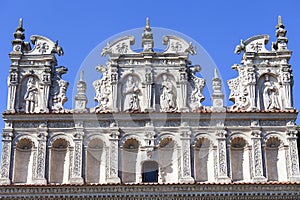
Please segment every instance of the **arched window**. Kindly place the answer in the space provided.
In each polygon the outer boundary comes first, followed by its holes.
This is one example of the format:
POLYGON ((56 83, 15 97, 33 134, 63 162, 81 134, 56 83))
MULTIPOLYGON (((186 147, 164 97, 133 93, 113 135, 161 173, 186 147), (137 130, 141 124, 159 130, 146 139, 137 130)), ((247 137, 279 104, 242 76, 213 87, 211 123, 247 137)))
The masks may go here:
POLYGON ((142 170, 142 182, 158 182, 158 163, 154 161, 146 161, 143 163, 142 170))
POLYGON ((32 170, 33 163, 33 143, 30 139, 24 138, 19 141, 16 146, 15 155, 14 180, 12 181, 15 183, 31 183, 32 181, 33 168, 32 170))
POLYGON ((175 147, 175 143, 171 138, 167 137, 167 138, 162 139, 159 144, 158 155, 158 162, 160 166, 160 170, 161 178, 162 182, 167 183, 179 182, 178 181, 178 157, 177 150, 175 147))
POLYGON ((97 138, 90 141, 86 150, 86 182, 89 183, 96 183, 105 182, 105 155, 104 144, 102 140, 97 138))
POLYGON ((204 181, 208 181, 210 176, 211 177, 213 178, 213 171, 215 171, 210 169, 213 169, 213 160, 211 152, 211 145, 209 140, 205 138, 201 138, 197 140, 194 147, 194 164, 195 180, 199 182, 204 181))
POLYGON ((238 138, 235 138, 231 141, 230 152, 231 175, 233 181, 250 181, 250 170, 249 165, 250 167, 249 153, 249 149, 247 148, 247 144, 245 140, 240 137, 236 137, 238 138))
POLYGON ((137 159, 139 147, 139 143, 136 139, 130 138, 132 139, 127 139, 123 145, 122 152, 122 181, 125 183, 131 183, 138 182, 137 171, 137 159))
POLYGON ((68 183, 69 181, 69 168, 71 163, 70 162, 70 157, 69 144, 65 139, 59 138, 54 141, 51 148, 50 163, 50 183, 68 183))
POLYGON ((282 181, 286 181, 286 170, 285 159, 285 154, 284 149, 280 150, 280 145, 281 143, 279 139, 275 137, 271 137, 267 139, 265 147, 266 166, 267 176, 268 181, 277 181, 281 180, 282 181))

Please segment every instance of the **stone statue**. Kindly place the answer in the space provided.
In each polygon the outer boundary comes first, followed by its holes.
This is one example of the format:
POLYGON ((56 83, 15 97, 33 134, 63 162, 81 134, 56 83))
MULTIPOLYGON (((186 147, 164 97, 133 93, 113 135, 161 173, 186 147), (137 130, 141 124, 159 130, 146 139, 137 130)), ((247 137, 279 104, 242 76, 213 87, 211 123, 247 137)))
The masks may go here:
POLYGON ((269 110, 280 109, 280 107, 278 101, 278 88, 269 80, 269 76, 267 74, 265 77, 264 89, 263 92, 263 96, 264 106, 265 110, 269 110))
POLYGON ((28 113, 34 113, 36 107, 38 102, 38 96, 37 98, 38 93, 38 89, 35 84, 35 81, 33 77, 29 77, 27 84, 27 90, 24 96, 25 104, 25 112, 28 113))
POLYGON ((109 96, 109 94, 111 93, 111 89, 110 91, 108 83, 108 78, 106 74, 107 73, 104 73, 102 79, 94 81, 93 84, 94 87, 96 91, 96 96, 94 99, 98 104, 95 109, 95 112, 99 112, 106 111, 108 110, 109 96))
POLYGON ((196 77, 194 74, 192 77, 192 80, 194 85, 194 89, 191 94, 191 104, 190 104, 192 111, 196 111, 197 109, 202 107, 202 106, 201 102, 205 99, 202 93, 205 85, 205 79, 196 77))
POLYGON ((174 99, 175 95, 174 97, 173 85, 169 79, 168 79, 167 75, 164 74, 162 77, 161 90, 160 101, 161 111, 166 112, 171 112, 176 110, 176 104, 174 99))
POLYGON ((129 75, 127 79, 127 81, 123 88, 123 95, 125 96, 124 101, 124 111, 130 112, 137 111, 140 109, 139 102, 138 94, 140 93, 140 89, 138 87, 137 81, 135 80, 133 76, 129 75))
POLYGON ((52 99, 52 107, 51 107, 53 111, 59 111, 64 109, 63 106, 64 103, 68 100, 66 94, 69 84, 68 82, 63 80, 62 77, 62 75, 67 73, 68 69, 66 67, 62 66, 60 66, 55 69, 54 75, 52 81, 53 86, 52 89, 51 93, 52 99))

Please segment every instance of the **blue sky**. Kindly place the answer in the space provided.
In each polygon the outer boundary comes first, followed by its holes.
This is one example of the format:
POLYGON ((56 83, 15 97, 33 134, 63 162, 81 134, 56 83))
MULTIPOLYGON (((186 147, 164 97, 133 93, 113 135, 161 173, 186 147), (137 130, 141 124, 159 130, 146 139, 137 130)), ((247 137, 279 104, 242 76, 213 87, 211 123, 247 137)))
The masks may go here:
MULTIPOLYGON (((294 52, 290 62, 294 75, 294 106, 300 110, 300 93, 296 92, 300 90, 300 11, 300 2, 295 0, 277 1, 265 1, 261 0, 245 1, 218 1, 214 0, 206 1, 197 0, 171 1, 167 0, 163 1, 153 0, 144 1, 140 0, 118 1, 64 1, 60 0, 44 1, 14 1, 0 2, 0 63, 1 67, 0 82, 1 91, 0 102, 0 111, 2 112, 6 109, 7 93, 7 77, 9 70, 10 62, 8 54, 11 50, 11 41, 20 16, 23 20, 27 42, 30 36, 36 34, 46 36, 54 41, 58 39, 60 44, 64 49, 65 55, 58 58, 59 65, 67 66, 70 70, 63 78, 71 83, 68 91, 69 101, 65 104, 68 108, 72 107, 72 88, 74 84, 74 80, 80 67, 84 60, 95 47, 103 41, 114 35, 127 30, 144 27, 145 18, 149 17, 151 21, 151 26, 168 28, 183 33, 198 42, 210 55, 219 70, 224 81, 237 76, 236 72, 231 69, 232 64, 240 62, 242 56, 233 54, 235 46, 243 39, 260 34, 269 34, 271 38, 268 47, 270 47, 271 42, 276 40, 275 33, 275 27, 278 15, 283 16, 283 22, 286 27, 289 41, 288 48, 294 52)), ((205 104, 210 105, 210 97, 206 96, 205 104)), ((202 68, 212 68, 215 66, 202 66, 202 68)), ((225 84, 226 91, 228 95, 228 88, 225 84)), ((1 121, 0 128, 4 127, 1 121)), ((232 104, 227 101, 228 106, 232 104)))

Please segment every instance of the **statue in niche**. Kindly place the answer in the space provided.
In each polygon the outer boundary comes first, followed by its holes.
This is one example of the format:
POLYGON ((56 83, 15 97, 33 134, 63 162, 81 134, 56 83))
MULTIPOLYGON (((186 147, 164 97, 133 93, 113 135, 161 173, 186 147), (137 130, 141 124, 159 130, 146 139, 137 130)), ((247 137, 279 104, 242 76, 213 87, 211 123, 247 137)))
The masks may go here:
POLYGON ((267 75, 265 75, 265 81, 264 85, 263 96, 264 106, 265 110, 269 110, 280 109, 280 107, 278 101, 278 88, 269 80, 269 76, 267 75))
POLYGON ((167 76, 167 75, 164 74, 162 77, 161 90, 160 101, 161 111, 166 112, 171 112, 176 110, 176 104, 174 98, 175 97, 173 89, 173 85, 167 76))
POLYGON ((24 96, 25 104, 25 112, 28 113, 34 113, 36 107, 38 102, 38 88, 36 86, 35 81, 33 77, 29 77, 27 84, 27 90, 24 96))
POLYGON ((109 95, 111 92, 110 88, 109 90, 108 79, 107 75, 108 74, 104 73, 102 79, 94 81, 93 84, 94 87, 96 91, 96 96, 94 99, 98 104, 95 109, 95 112, 100 112, 109 110, 108 109, 109 95))
POLYGON ((138 95, 140 93, 140 89, 138 88, 138 84, 136 80, 135 80, 133 76, 129 75, 127 79, 127 81, 123 88, 123 95, 125 96, 124 101, 124 111, 131 112, 137 111, 140 109, 138 95))

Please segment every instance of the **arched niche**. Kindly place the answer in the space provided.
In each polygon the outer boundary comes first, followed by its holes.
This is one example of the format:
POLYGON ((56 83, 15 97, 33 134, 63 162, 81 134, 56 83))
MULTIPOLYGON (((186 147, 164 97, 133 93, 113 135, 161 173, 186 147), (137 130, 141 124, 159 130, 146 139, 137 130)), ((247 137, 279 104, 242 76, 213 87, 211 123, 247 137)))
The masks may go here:
POLYGON ((130 73, 124 75, 120 82, 122 83, 120 89, 121 98, 119 103, 121 107, 121 110, 127 112, 136 112, 141 110, 142 100, 142 90, 140 77, 136 74, 134 73, 130 73))
POLYGON ((212 145, 210 140, 206 138, 202 137, 203 138, 199 138, 195 141, 194 148, 194 172, 195 180, 198 182, 203 182, 211 180, 213 180, 214 176, 213 172, 215 171, 209 169, 213 169, 213 158, 212 145))
POLYGON ((68 183, 69 181, 70 175, 70 171, 69 171, 71 163, 70 156, 71 152, 70 151, 70 145, 68 141, 64 138, 59 138, 58 136, 52 143, 52 145, 50 149, 50 167, 49 171, 50 175, 50 183, 68 183))
POLYGON ((137 172, 138 158, 139 147, 140 145, 139 141, 135 138, 129 138, 125 140, 122 146, 122 182, 125 183, 133 183, 138 182, 137 172))
POLYGON ((99 138, 95 138, 91 140, 90 140, 87 146, 86 151, 86 182, 89 183, 104 183, 105 181, 105 172, 106 158, 105 143, 99 138))
POLYGON ((230 161, 231 175, 232 181, 250 181, 250 151, 248 147, 248 144, 244 138, 240 136, 236 136, 233 138, 231 138, 230 145, 230 161))
POLYGON ((155 91, 156 89, 155 95, 156 103, 155 101, 156 109, 157 111, 168 112, 172 112, 177 110, 178 108, 176 82, 174 76, 168 73, 162 73, 157 76, 156 81, 156 86, 155 91))
POLYGON ((20 86, 21 86, 18 90, 19 96, 18 94, 17 104, 18 110, 23 112, 30 113, 38 112, 39 110, 39 106, 41 102, 40 95, 39 82, 40 82, 38 77, 34 75, 27 75, 22 78, 20 86))
POLYGON ((33 141, 28 138, 22 138, 16 143, 15 152, 14 169, 14 173, 13 182, 17 184, 28 184, 32 183, 33 175, 34 171, 33 170, 33 164, 34 160, 33 157, 34 145, 33 141))
POLYGON ((177 182, 178 180, 178 164, 179 160, 177 150, 177 145, 173 138, 169 137, 164 137, 159 141, 158 150, 158 161, 160 168, 160 173, 161 181, 164 183, 170 183, 177 182))
POLYGON ((284 148, 282 148, 283 145, 281 140, 277 137, 273 135, 269 135, 266 139, 265 144, 265 158, 266 170, 267 180, 270 181, 286 181, 287 177, 286 170, 286 165, 285 152, 284 148))
POLYGON ((257 92, 257 107, 261 110, 281 110, 282 108, 282 102, 281 95, 280 84, 278 80, 274 74, 269 73, 265 73, 260 76, 257 82, 256 90, 257 92))

